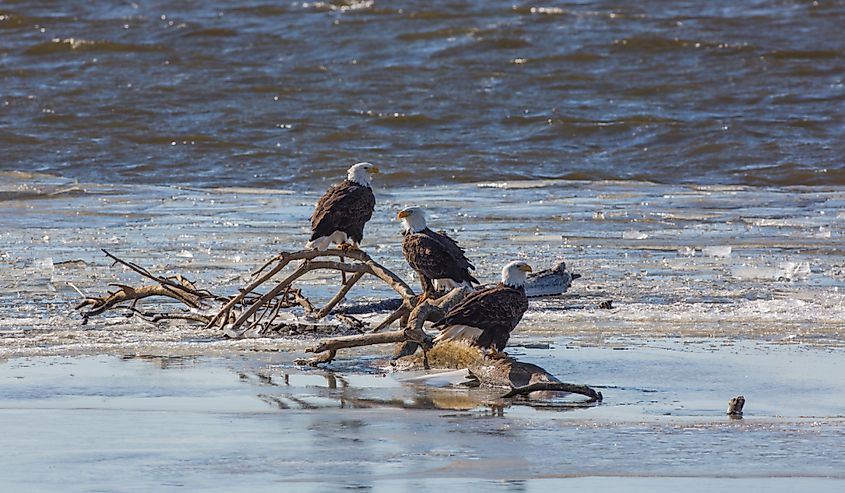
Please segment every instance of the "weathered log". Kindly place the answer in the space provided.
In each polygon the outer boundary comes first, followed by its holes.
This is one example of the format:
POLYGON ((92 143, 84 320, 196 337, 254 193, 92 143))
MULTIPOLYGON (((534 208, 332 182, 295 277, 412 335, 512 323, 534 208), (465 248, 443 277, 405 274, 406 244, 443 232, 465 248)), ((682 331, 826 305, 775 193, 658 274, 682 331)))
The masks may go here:
POLYGON ((745 402, 744 396, 740 395, 733 398, 729 401, 728 407, 726 413, 729 416, 733 418, 741 418, 743 414, 743 409, 745 402))
POLYGON ((537 382, 535 383, 513 388, 507 393, 502 396, 502 398, 510 398, 527 395, 533 392, 540 391, 558 391, 583 395, 589 397, 589 402, 601 402, 603 398, 602 394, 587 386, 560 382, 537 382))
POLYGON ((317 346, 307 348, 305 352, 316 353, 320 353, 326 351, 335 351, 339 349, 344 349, 364 346, 402 342, 407 340, 407 335, 405 330, 398 330, 389 332, 365 334, 332 338, 321 341, 317 346))
MULTIPOLYGON (((484 355, 478 348, 460 342, 442 341, 426 352, 426 359, 431 368, 448 368, 457 369, 466 368, 483 386, 510 388, 509 392, 501 397, 509 398, 537 391, 560 391, 580 394, 589 397, 591 403, 603 400, 601 394, 587 386, 561 382, 558 378, 536 365, 515 360, 509 357, 499 358, 491 358, 484 355)), ((401 360, 399 364, 408 368, 425 367, 426 364, 419 355, 401 360)))

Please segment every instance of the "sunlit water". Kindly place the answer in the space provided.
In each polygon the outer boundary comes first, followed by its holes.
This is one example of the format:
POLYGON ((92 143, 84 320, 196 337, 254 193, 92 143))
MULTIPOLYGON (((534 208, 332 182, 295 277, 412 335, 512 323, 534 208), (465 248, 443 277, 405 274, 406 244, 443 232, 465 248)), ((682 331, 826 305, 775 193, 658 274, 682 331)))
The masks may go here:
POLYGON ((845 36, 841 36, 845 7, 838 1, 752 0, 681 0, 542 2, 506 0, 455 0, 206 1, 66 2, 31 0, 0 4, 0 126, 1 169, 37 170, 95 182, 187 184, 198 186, 314 186, 322 179, 334 179, 349 161, 371 160, 385 166, 389 183, 400 187, 412 181, 433 184, 522 178, 639 179, 666 183, 845 184, 845 162, 841 140, 845 124, 845 36))

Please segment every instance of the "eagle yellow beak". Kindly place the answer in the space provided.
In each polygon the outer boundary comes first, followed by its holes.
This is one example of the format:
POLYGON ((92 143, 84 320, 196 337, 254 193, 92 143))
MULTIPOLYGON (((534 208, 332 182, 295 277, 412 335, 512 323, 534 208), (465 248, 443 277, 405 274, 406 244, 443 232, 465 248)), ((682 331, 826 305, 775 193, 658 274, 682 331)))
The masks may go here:
POLYGON ((402 210, 404 211, 400 211, 397 215, 397 219, 400 219, 405 218, 411 215, 411 212, 406 210, 402 210))
POLYGON ((523 271, 524 272, 529 273, 533 272, 532 268, 530 265, 524 264, 519 266, 519 270, 523 271))
POLYGON ((371 174, 378 174, 380 173, 380 169, 376 166, 373 166, 369 168, 368 172, 371 174))

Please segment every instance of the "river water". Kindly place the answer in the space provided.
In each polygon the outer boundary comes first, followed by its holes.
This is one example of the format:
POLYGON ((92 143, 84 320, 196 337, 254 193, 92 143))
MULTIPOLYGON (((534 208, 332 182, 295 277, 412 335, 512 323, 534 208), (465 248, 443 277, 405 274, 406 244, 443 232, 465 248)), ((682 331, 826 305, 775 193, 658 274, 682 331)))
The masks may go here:
POLYGON ((845 126, 845 40, 841 33, 845 12, 843 2, 779 0, 525 2, 464 0, 454 1, 205 1, 61 2, 33 0, 0 4, 0 169, 38 170, 91 182, 236 186, 321 186, 353 162, 368 160, 384 166, 388 186, 527 178, 636 179, 666 183, 845 184, 842 136, 845 126))

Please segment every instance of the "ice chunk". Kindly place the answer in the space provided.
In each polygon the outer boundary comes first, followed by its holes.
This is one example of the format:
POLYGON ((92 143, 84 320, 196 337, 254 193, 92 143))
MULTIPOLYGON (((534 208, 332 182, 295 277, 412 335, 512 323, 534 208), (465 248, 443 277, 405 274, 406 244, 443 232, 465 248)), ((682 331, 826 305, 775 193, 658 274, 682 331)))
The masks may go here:
POLYGON ((789 262, 784 262, 778 265, 778 279, 790 280, 805 279, 810 275, 810 267, 809 262, 789 262))
POLYGON ((688 256, 695 256, 696 249, 693 247, 686 246, 678 249, 678 253, 679 255, 688 256))
POLYGON ((777 280, 779 272, 775 267, 740 265, 731 268, 731 275, 737 279, 748 280, 777 280))
POLYGON ((715 257, 726 258, 731 256, 732 250, 732 246, 710 246, 702 248, 702 254, 706 256, 715 257))
POLYGON ((641 240, 646 239, 650 236, 648 234, 635 230, 630 230, 622 232, 622 238, 629 240, 641 240))
POLYGON ((823 227, 819 227, 817 231, 813 233, 813 237, 818 238, 826 239, 832 237, 832 233, 830 229, 828 228, 823 227))
POLYGON ((532 297, 558 295, 565 293, 571 286, 572 281, 581 277, 579 274, 573 274, 566 271, 566 263, 560 260, 556 265, 549 269, 534 273, 529 275, 525 284, 525 288, 527 296, 532 297))
POLYGON ((41 259, 36 259, 32 264, 35 268, 43 271, 46 273, 52 273, 54 269, 54 263, 52 257, 48 257, 41 259))
POLYGON ((749 280, 762 280, 791 281, 808 278, 810 272, 810 267, 809 262, 793 262, 789 261, 780 263, 776 266, 757 266, 747 265, 737 266, 731 269, 731 273, 735 278, 749 280))

